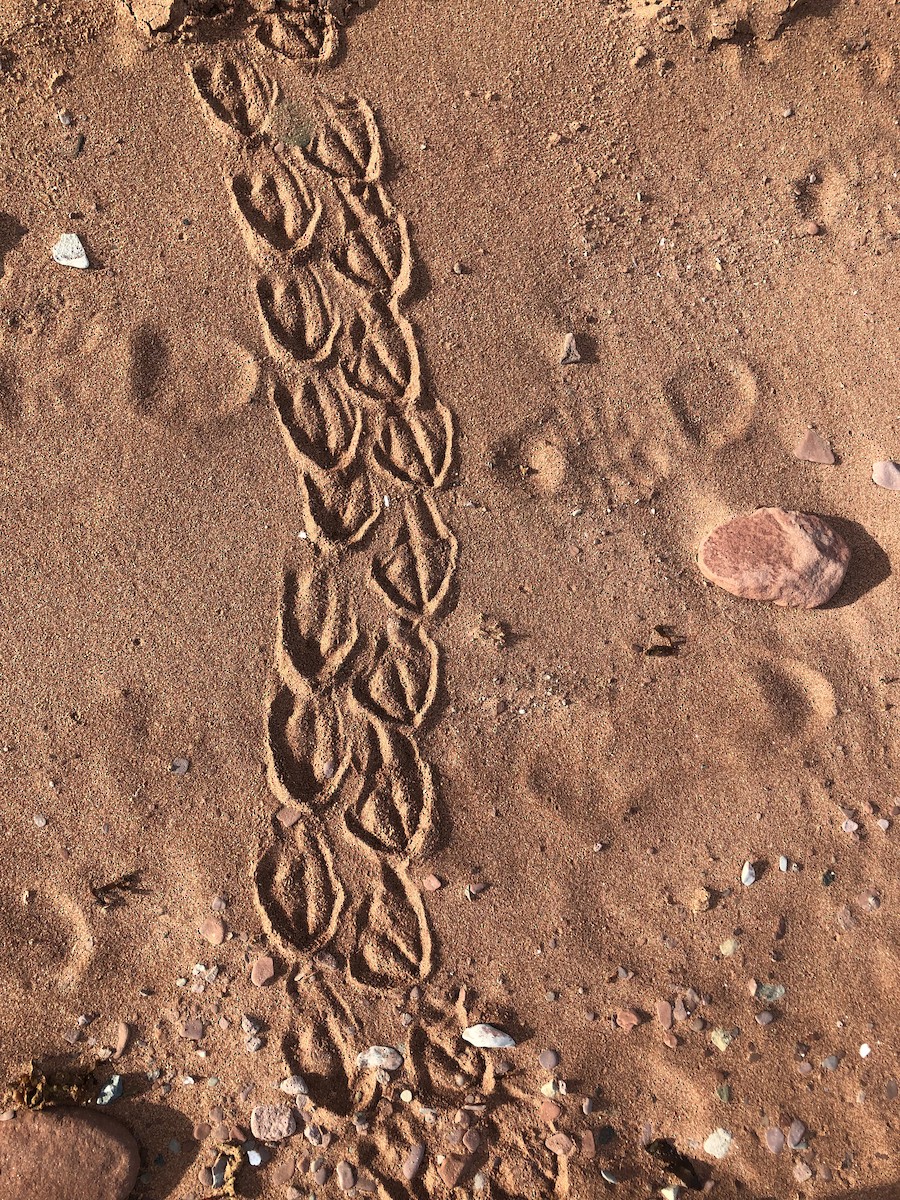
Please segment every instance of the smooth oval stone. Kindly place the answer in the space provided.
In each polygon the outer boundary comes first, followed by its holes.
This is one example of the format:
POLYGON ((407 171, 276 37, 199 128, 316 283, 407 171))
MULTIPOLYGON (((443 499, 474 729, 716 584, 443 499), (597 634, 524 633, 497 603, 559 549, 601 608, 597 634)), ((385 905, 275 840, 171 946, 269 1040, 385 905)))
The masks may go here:
POLYGON ((783 1150, 785 1142, 785 1137, 781 1130, 776 1127, 768 1127, 765 1132, 765 1141, 768 1149, 774 1154, 779 1154, 783 1150))
POLYGON ((42 1111, 20 1110, 12 1120, 0 1124, 0 1200, 23 1200, 27 1197, 43 1200, 126 1200, 133 1190, 138 1177, 140 1161, 137 1143, 128 1129, 108 1116, 88 1109, 61 1107, 42 1111))
POLYGON ((425 1143, 418 1143, 413 1145, 404 1161, 402 1168, 403 1177, 408 1181, 412 1181, 418 1173, 422 1165, 425 1156, 426 1148, 425 1143))
POLYGON ((850 559, 850 550, 843 538, 820 517, 771 507, 732 519, 717 528, 702 541, 698 554, 699 569, 705 578, 732 594, 747 599, 768 601, 780 606, 814 608, 828 601, 842 584, 850 559))

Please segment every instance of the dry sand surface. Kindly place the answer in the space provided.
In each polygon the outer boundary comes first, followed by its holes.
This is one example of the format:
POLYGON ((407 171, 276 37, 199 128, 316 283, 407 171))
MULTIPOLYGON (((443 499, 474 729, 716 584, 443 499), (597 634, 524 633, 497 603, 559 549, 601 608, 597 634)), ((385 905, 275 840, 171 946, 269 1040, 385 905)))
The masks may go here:
POLYGON ((0 8, 0 456, 4 649, 0 671, 0 1058, 10 1080, 35 1060, 45 1073, 91 1068, 90 1100, 117 1074, 124 1094, 103 1110, 133 1130, 142 1151, 136 1198, 312 1196, 645 1197, 693 1183, 724 1199, 900 1197, 898 1010, 900 624, 894 563, 900 555, 900 495, 871 483, 872 461, 900 458, 899 7, 887 0, 620 1, 378 0, 377 4, 4 0, 0 8), (850 571, 833 601, 810 612, 739 599, 700 577, 696 547, 717 524, 763 505, 822 515, 851 547, 850 571), (835 449, 835 464, 800 462, 791 451, 810 425, 835 449), (511 1034, 515 1048, 480 1049, 460 1034, 485 1021, 511 1034), (64 232, 80 237, 90 268, 59 265, 50 252, 64 232), (394 1048, 391 1070, 357 1061, 372 1046, 394 1048), (297 1074, 309 1091, 295 1100, 277 1085, 297 1074))

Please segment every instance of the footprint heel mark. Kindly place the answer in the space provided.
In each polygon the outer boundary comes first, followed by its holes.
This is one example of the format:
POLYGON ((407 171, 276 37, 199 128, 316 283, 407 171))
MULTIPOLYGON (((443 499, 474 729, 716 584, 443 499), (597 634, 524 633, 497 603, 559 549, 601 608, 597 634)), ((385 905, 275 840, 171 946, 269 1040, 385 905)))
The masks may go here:
POLYGON ((351 317, 341 349, 339 367, 343 382, 351 394, 363 405, 376 406, 413 404, 419 397, 421 389, 421 370, 417 344, 410 322, 376 293, 351 317))
POLYGON ((324 471, 345 470, 357 458, 363 426, 362 410, 338 388, 328 376, 311 376, 307 375, 290 382, 276 376, 272 378, 270 395, 289 454, 299 472, 313 467, 324 471))
POLYGON ((354 700, 367 712, 381 721, 414 729, 420 727, 435 703, 440 677, 440 653, 437 645, 429 636, 421 624, 413 625, 395 620, 388 623, 386 634, 379 636, 376 640, 373 656, 364 670, 358 668, 353 687, 354 700))
POLYGON ((274 253, 294 260, 303 255, 312 244, 322 218, 323 204, 321 197, 313 194, 301 174, 286 160, 274 155, 265 171, 242 171, 226 177, 226 184, 249 251, 258 264, 264 267, 268 265, 274 253))
POLYGON ((442 1098, 452 1105, 454 1095, 460 1090, 454 1078, 460 1073, 460 1063, 456 1050, 459 1039, 459 1023, 450 1025, 444 1012, 430 1005, 426 1007, 420 1004, 420 1012, 423 1016, 427 1013, 428 1021, 409 1027, 409 1056, 405 1067, 409 1074, 410 1084, 419 1094, 442 1098))
POLYGON ((383 862, 378 865, 372 892, 360 902, 356 910, 354 944, 349 957, 351 979, 363 986, 377 988, 398 988, 428 979, 432 970, 433 939, 421 897, 404 870, 383 862))
POLYGON ((23 424, 24 416, 24 409, 18 380, 12 370, 6 368, 4 364, 0 363, 0 423, 10 429, 18 429, 23 424))
POLYGON ((160 386, 166 374, 171 355, 169 344, 162 330, 152 322, 142 322, 133 331, 129 340, 128 387, 131 407, 139 416, 152 417, 163 407, 160 386))
POLYGON ((344 722, 339 708, 329 690, 298 698, 286 684, 278 688, 269 708, 267 720, 267 774, 270 791, 282 805, 319 809, 333 803, 351 763, 352 751, 344 736, 344 722))
POLYGON ((278 86, 274 80, 260 71, 248 60, 219 57, 212 67, 203 62, 187 63, 186 68, 204 110, 213 127, 229 140, 251 138, 262 134, 269 128, 278 96, 278 86))
POLYGON ((382 497, 364 463, 356 462, 343 471, 323 472, 309 469, 302 472, 299 479, 305 529, 310 540, 319 545, 340 547, 352 546, 362 541, 378 520, 382 512, 382 497))
POLYGON ((355 1096, 359 1085, 355 1059, 359 1049, 359 1033, 357 1023, 345 1000, 346 989, 340 976, 338 985, 334 986, 324 978, 304 976, 301 983, 291 982, 291 995, 303 1018, 283 1038, 282 1047, 285 1059, 308 1083, 317 1108, 337 1117, 346 1117, 361 1107, 355 1096))
POLYGON ((255 901, 267 933, 285 947, 307 954, 319 951, 331 941, 337 930, 345 902, 345 891, 335 870, 332 855, 326 842, 313 834, 304 820, 280 835, 258 861, 254 874, 255 901))
POLYGON ((0 281, 2 281, 5 271, 5 262, 7 255, 16 250, 29 231, 15 216, 8 212, 0 211, 0 281))
POLYGON ((377 182, 381 178, 384 168, 384 156, 380 131, 373 109, 364 99, 349 97, 335 102, 321 95, 320 100, 324 113, 324 121, 303 153, 310 163, 331 176, 365 184, 377 182))
POLYGON ((758 396, 758 386, 755 374, 747 362, 738 358, 696 359, 687 363, 667 380, 663 389, 665 401, 683 437, 691 447, 699 446, 718 450, 738 440, 745 434, 755 415, 758 396))
POLYGON ((444 521, 434 497, 426 493, 411 497, 405 504, 403 520, 394 546, 388 553, 375 558, 372 569, 372 584, 384 600, 398 615, 414 619, 435 615, 447 601, 455 575, 458 559, 458 540, 444 521))
POLYGON ((400 412, 393 411, 385 415, 373 449, 375 461, 383 471, 397 481, 412 487, 440 489, 446 481, 453 463, 454 437, 453 417, 449 409, 438 401, 428 405, 418 404, 400 412))
POLYGON ((379 855, 401 855, 409 859, 424 857, 435 847, 438 836, 438 825, 435 782, 432 767, 422 759, 414 742, 398 730, 371 724, 368 733, 369 741, 359 794, 344 811, 345 826, 350 836, 379 855))
POLYGON ((330 288, 317 268, 311 264, 295 269, 285 276, 280 273, 262 277, 256 286, 259 314, 267 347, 275 358, 290 365, 299 362, 317 363, 329 358, 341 325, 340 314, 331 296, 330 288))
POLYGON ((395 301, 401 300, 409 290, 412 274, 412 253, 408 227, 405 217, 397 210, 380 184, 370 184, 358 192, 345 185, 341 195, 343 225, 342 248, 333 254, 332 260, 341 276, 361 289, 386 293, 395 301))
POLYGON ((333 15, 326 8, 305 3, 291 5, 275 13, 264 16, 256 26, 256 37, 262 47, 281 58, 296 64, 319 67, 333 64, 341 45, 340 29, 333 15))
POLYGON ((340 671, 351 658, 357 646, 359 634, 355 615, 336 586, 332 572, 318 564, 303 576, 290 568, 285 574, 279 611, 275 661, 281 679, 295 695, 312 694, 314 689, 333 684, 340 671))

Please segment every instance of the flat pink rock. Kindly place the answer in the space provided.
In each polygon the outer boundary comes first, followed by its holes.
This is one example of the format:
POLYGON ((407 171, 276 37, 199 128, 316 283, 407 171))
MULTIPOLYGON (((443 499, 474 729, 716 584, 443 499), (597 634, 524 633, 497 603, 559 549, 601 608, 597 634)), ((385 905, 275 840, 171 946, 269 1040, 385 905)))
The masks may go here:
POLYGON ((890 490, 900 491, 900 463, 889 460, 881 460, 873 463, 872 479, 875 484, 883 488, 890 490))
POLYGON ((251 972, 251 982, 258 987, 262 987, 266 986, 271 982, 275 975, 275 965, 273 960, 270 956, 262 955, 255 960, 251 972))
POLYGON ((0 1124, 0 1200, 127 1200, 136 1185, 140 1163, 138 1146, 132 1134, 115 1120, 95 1110, 68 1107, 40 1111, 20 1110, 13 1119, 0 1124))
POLYGON ((794 457, 803 461, 825 465, 834 465, 835 458, 831 445, 815 430, 810 427, 798 442, 793 451, 794 457))
POLYGON ((842 584, 850 559, 850 551, 845 541, 820 517, 772 507, 734 518, 717 528, 702 541, 698 554, 699 568, 704 577, 733 595, 748 599, 768 601, 780 606, 814 608, 827 602, 842 584))

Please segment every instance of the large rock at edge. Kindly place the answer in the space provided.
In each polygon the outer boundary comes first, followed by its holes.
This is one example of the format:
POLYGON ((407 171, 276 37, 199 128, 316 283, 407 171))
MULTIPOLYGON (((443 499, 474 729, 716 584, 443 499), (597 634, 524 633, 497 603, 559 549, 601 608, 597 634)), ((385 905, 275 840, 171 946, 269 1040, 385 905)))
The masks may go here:
POLYGON ((850 550, 843 538, 820 517, 771 507, 737 517, 718 527, 702 541, 698 554, 699 571, 710 581, 734 595, 748 599, 768 601, 781 606, 813 608, 828 602, 842 584, 850 559, 850 550))
POLYGON ((20 1110, 13 1119, 0 1123, 0 1200, 125 1200, 132 1192, 138 1177, 140 1161, 138 1146, 132 1134, 123 1126, 105 1114, 89 1109, 63 1107, 41 1111, 20 1110))

